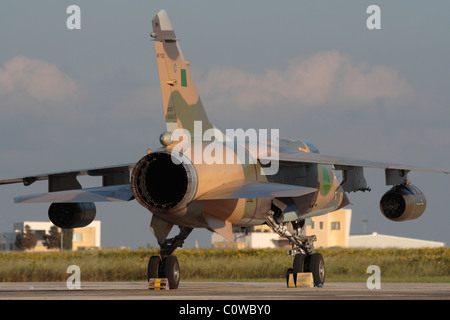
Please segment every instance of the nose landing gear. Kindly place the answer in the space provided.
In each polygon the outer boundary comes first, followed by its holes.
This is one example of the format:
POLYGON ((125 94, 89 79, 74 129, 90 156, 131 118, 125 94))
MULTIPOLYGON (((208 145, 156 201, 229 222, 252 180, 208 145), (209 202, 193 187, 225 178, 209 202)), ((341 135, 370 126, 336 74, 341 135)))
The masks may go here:
POLYGON ((304 235, 304 231, 305 225, 304 220, 291 222, 294 230, 295 230, 295 234, 289 231, 282 221, 271 211, 266 221, 267 225, 269 226, 282 237, 287 238, 293 248, 289 252, 294 258, 293 267, 288 269, 286 278, 288 279, 289 273, 293 273, 295 278, 296 273, 307 272, 312 272, 315 287, 316 286, 323 286, 325 279, 325 265, 323 257, 320 253, 314 253, 314 241, 316 241, 316 236, 308 236, 304 235))

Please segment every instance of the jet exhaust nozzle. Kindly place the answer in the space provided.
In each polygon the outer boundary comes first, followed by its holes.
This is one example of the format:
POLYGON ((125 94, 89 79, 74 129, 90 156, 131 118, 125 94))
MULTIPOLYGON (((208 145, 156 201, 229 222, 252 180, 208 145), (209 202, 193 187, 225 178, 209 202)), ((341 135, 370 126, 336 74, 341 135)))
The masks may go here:
POLYGON ((177 212, 184 208, 194 197, 197 187, 197 180, 196 171, 190 160, 181 154, 174 155, 167 151, 159 151, 150 153, 139 160, 132 173, 131 180, 131 187, 136 200, 143 206, 152 212, 161 214, 177 212))

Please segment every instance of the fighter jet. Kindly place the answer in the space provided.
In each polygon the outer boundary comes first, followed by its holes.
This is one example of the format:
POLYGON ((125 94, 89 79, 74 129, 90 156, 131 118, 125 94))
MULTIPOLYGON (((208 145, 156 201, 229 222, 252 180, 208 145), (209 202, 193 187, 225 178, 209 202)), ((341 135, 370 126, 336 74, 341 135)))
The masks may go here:
POLYGON ((154 41, 167 131, 160 135, 161 149, 146 152, 139 161, 114 166, 44 174, 0 180, 0 184, 22 183, 26 186, 41 180, 48 180, 48 192, 16 197, 15 203, 51 203, 48 212, 50 222, 61 228, 77 228, 87 226, 94 220, 96 213, 95 202, 136 201, 152 213, 150 228, 160 245, 160 255, 149 257, 147 278, 167 278, 171 289, 178 288, 180 280, 179 262, 173 252, 180 247, 194 228, 205 228, 233 241, 233 227, 248 227, 265 224, 290 242, 293 262, 287 273, 312 272, 315 285, 323 285, 325 278, 325 266, 323 256, 314 250, 315 236, 304 236, 305 219, 335 211, 350 204, 347 193, 370 190, 364 176, 363 168, 378 168, 385 171, 386 185, 392 186, 380 200, 380 210, 389 220, 400 221, 416 219, 426 210, 425 195, 409 181, 408 174, 411 170, 450 173, 448 170, 427 169, 404 165, 322 155, 312 143, 299 139, 281 139, 274 130, 268 138, 268 132, 220 130, 209 121, 190 72, 190 65, 181 52, 178 39, 166 12, 162 10, 153 18, 150 36, 154 41), (102 177, 102 186, 84 189, 76 178, 83 175, 102 177), (174 225, 179 227, 179 234, 172 238, 167 238, 174 225), (343 178, 338 182, 337 171, 343 178))

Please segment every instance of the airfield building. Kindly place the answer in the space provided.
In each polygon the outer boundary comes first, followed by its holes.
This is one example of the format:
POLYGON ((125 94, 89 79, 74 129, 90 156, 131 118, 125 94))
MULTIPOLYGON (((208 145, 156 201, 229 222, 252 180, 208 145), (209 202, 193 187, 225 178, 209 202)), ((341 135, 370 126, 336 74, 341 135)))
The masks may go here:
MULTIPOLYGON (((30 226, 31 231, 36 237, 38 241, 33 251, 45 251, 48 249, 43 245, 44 235, 49 234, 50 228, 54 225, 50 222, 46 221, 25 221, 23 222, 14 223, 14 232, 2 233, 0 235, 0 251, 9 250, 16 250, 14 243, 15 243, 16 233, 24 233, 26 225, 30 226)), ((72 243, 72 250, 76 250, 96 248, 101 248, 101 223, 99 220, 95 220, 86 227, 74 229, 72 243)))
MULTIPOLYGON (((325 215, 314 217, 306 221, 305 235, 316 235, 318 240, 314 243, 316 248, 340 247, 345 248, 426 248, 444 247, 446 243, 440 242, 386 235, 376 233, 357 235, 350 235, 351 219, 352 211, 348 209, 342 209, 325 215)), ((290 248, 288 241, 274 232, 267 226, 262 225, 251 228, 241 229, 238 228, 234 230, 235 242, 229 242, 216 233, 212 233, 212 246, 216 248, 235 248, 239 249, 252 248, 290 248)))

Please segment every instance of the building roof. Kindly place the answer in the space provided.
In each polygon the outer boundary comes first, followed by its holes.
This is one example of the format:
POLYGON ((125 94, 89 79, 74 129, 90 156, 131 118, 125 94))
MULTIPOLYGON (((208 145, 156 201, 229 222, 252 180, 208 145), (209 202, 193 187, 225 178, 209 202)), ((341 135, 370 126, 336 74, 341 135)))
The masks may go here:
POLYGON ((358 247, 365 248, 414 248, 437 247, 444 247, 446 243, 441 242, 418 239, 403 237, 379 234, 375 232, 371 234, 361 235, 350 235, 348 245, 348 247, 352 247, 354 248, 358 247))

